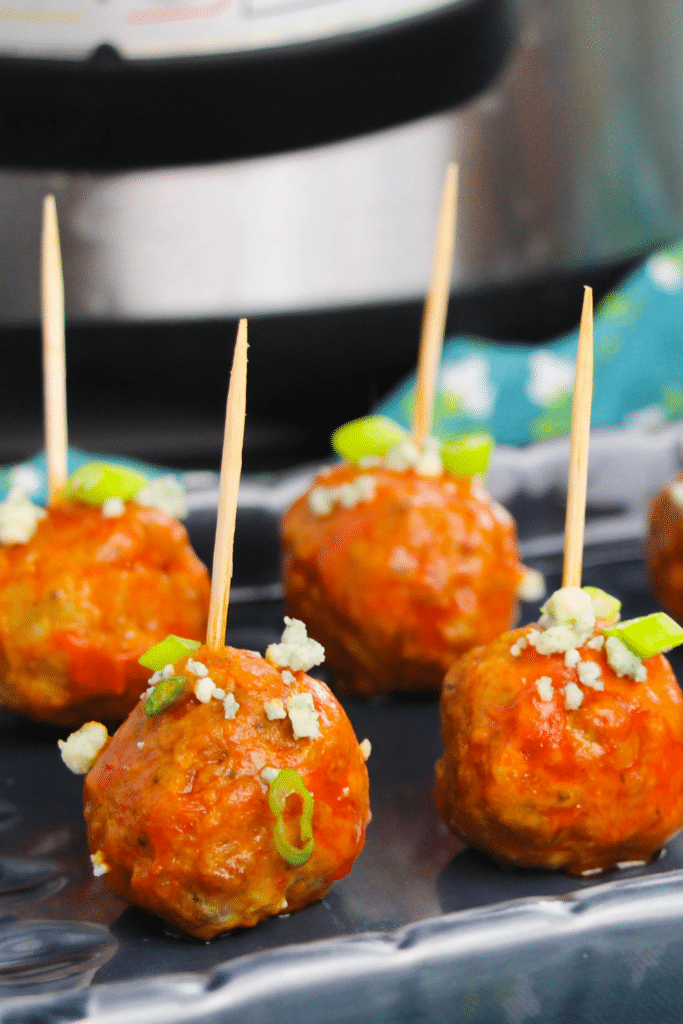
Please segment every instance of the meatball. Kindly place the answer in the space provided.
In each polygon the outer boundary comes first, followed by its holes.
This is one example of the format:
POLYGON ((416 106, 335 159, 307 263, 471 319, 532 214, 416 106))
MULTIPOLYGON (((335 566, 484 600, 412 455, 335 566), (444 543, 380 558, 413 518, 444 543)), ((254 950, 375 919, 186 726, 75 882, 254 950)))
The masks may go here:
POLYGON ((173 930, 206 940, 237 926, 252 926, 267 916, 293 911, 324 897, 335 880, 346 876, 363 846, 369 809, 365 746, 359 745, 344 710, 324 684, 300 671, 282 670, 255 653, 227 647, 215 653, 204 647, 174 667, 182 692, 167 706, 149 715, 142 700, 97 757, 85 780, 85 816, 94 869, 116 895, 161 917, 173 930), (276 840, 279 814, 271 808, 272 789, 287 777, 298 779, 297 786, 281 797, 281 823, 288 846, 284 852, 276 840), (312 840, 302 846, 305 806, 312 796, 312 840))
POLYGON ((529 626, 506 633, 491 644, 471 651, 447 673, 441 700, 444 754, 436 766, 436 806, 450 829, 471 846, 487 853, 503 865, 557 869, 579 875, 608 870, 626 862, 646 862, 683 824, 683 698, 668 661, 661 654, 639 660, 615 637, 604 638, 605 622, 562 623, 546 616, 539 626, 529 626))
POLYGON ((120 516, 108 518, 100 507, 78 502, 63 502, 48 508, 29 542, 0 545, 0 703, 16 716, 59 726, 78 725, 91 718, 121 721, 137 702, 149 673, 138 664, 138 658, 155 642, 172 633, 199 639, 205 635, 209 598, 209 575, 190 547, 185 528, 159 509, 128 503, 120 516))
POLYGON ((663 607, 678 619, 683 619, 683 474, 682 474, 656 495, 651 504, 645 559, 651 590, 663 607))
POLYGON ((456 658, 474 646, 488 642, 514 623, 518 609, 518 589, 526 571, 518 559, 515 525, 509 513, 489 496, 477 477, 423 476, 411 469, 399 472, 381 464, 365 470, 348 462, 317 478, 312 488, 286 514, 282 528, 286 605, 291 614, 305 620, 311 634, 325 646, 328 663, 341 690, 366 697, 389 693, 440 689, 444 674, 456 658))

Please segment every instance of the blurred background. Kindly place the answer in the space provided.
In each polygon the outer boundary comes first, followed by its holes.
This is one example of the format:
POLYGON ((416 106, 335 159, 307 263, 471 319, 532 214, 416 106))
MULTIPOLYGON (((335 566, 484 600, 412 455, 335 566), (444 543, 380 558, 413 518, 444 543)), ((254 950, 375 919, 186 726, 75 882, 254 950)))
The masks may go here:
POLYGON ((41 447, 42 416, 39 341, 39 239, 42 196, 54 191, 60 216, 66 293, 70 440, 76 445, 186 468, 218 467, 228 374, 237 317, 250 318, 250 370, 245 469, 276 469, 325 455, 333 427, 368 410, 414 366, 444 172, 450 159, 460 163, 459 228, 448 329, 510 341, 546 341, 578 322, 582 283, 591 283, 599 297, 655 246, 683 234, 683 14, 680 7, 637 0, 374 0, 236 0, 180 7, 163 0, 91 4, 81 0, 16 0, 0 12, 0 338, 2 348, 0 462, 22 459, 41 447))

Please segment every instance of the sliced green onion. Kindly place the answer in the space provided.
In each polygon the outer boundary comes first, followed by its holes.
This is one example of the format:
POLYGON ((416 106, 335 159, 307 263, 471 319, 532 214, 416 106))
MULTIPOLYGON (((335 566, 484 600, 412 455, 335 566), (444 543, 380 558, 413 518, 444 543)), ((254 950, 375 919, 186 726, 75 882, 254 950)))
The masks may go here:
POLYGON ((621 640, 630 652, 641 659, 669 651, 683 643, 683 628, 664 612, 657 612, 649 615, 628 620, 603 630, 605 636, 614 636, 621 640))
POLYGON ((583 586, 583 591, 589 595, 591 599, 596 618, 613 623, 617 621, 621 608, 621 602, 601 589, 593 586, 583 586))
POLYGON ((125 501, 130 500, 143 487, 149 483, 149 478, 141 473, 126 467, 100 462, 90 462, 82 466, 71 475, 64 486, 63 494, 67 498, 77 500, 96 505, 102 505, 107 498, 118 497, 125 501))
POLYGON ((444 469, 454 475, 463 476, 483 475, 487 472, 489 461, 494 445, 494 441, 490 434, 480 432, 461 436, 445 443, 442 448, 441 455, 444 469))
POLYGON ((409 438, 408 432, 396 422, 382 415, 373 415, 354 420, 339 427, 332 433, 331 445, 339 456, 351 462, 358 462, 362 458, 370 456, 383 457, 394 447, 409 438))
POLYGON ((174 635, 170 635, 149 649, 137 660, 140 665, 153 671, 159 671, 168 664, 174 665, 181 657, 194 652, 201 647, 201 642, 174 635))
POLYGON ((314 798, 306 788, 300 775, 294 769, 282 769, 270 785, 269 792, 269 806, 276 818, 274 829, 274 838, 276 847, 281 856, 293 866, 300 866, 307 862, 313 851, 315 843, 312 828, 312 819, 314 804, 314 798), (300 816, 300 839, 303 846, 299 848, 290 843, 286 835, 284 819, 284 812, 287 798, 296 793, 302 798, 303 804, 300 816))
POLYGON ((182 676, 179 675, 170 677, 157 683, 144 705, 144 710, 145 714, 151 717, 159 713, 169 707, 182 693, 186 687, 188 681, 182 676))

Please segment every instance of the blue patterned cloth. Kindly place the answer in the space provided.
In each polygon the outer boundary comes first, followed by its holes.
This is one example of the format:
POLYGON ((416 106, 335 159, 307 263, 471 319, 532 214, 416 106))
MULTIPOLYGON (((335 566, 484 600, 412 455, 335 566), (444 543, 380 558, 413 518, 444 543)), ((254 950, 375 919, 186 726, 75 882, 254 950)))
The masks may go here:
MULTIPOLYGON (((47 499, 46 486, 45 457, 43 452, 28 461, 8 466, 0 467, 0 500, 4 500, 11 487, 16 484, 21 486, 31 500, 39 504, 46 504, 47 499)), ((169 474, 169 470, 132 459, 119 456, 91 454, 75 448, 69 448, 68 457, 68 473, 72 473, 85 463, 93 461, 104 461, 137 470, 147 475, 150 479, 169 474)), ((182 484, 184 474, 175 474, 182 484)))
MULTIPOLYGON (((592 428, 640 424, 647 429, 683 417, 683 241, 653 254, 601 303, 594 316, 594 386, 592 416, 592 428)), ((543 345, 502 344, 475 337, 457 337, 445 343, 435 409, 433 433, 446 439, 476 430, 488 430, 498 443, 520 446, 569 433, 573 382, 578 330, 543 345)), ((376 410, 408 427, 413 415, 415 376, 406 379, 376 410)), ((582 290, 577 290, 577 320, 583 299, 582 290)))

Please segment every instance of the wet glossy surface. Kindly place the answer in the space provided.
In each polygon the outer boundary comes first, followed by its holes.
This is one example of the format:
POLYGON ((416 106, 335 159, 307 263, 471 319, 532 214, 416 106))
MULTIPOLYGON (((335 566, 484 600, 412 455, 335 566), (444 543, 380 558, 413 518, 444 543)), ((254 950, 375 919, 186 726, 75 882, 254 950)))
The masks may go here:
MULTIPOLYGON (((59 1020, 80 1020, 86 1010, 95 1021, 106 1021, 113 998, 130 1001, 129 1019, 145 1023, 161 999, 180 1000, 182 1021, 309 1020, 307 1005, 316 1006, 315 1020, 442 1020, 446 1005, 459 1005, 468 1020, 520 1023, 530 1018, 569 1024, 592 1020, 574 1001, 601 1005, 611 984, 605 970, 640 992, 660 980, 651 995, 666 1021, 677 977, 670 970, 680 954, 677 915, 683 916, 683 836, 678 836, 652 865, 581 881, 548 871, 502 871, 486 857, 466 850, 446 829, 432 804, 433 765, 440 752, 438 707, 434 700, 364 702, 343 700, 359 739, 371 739, 370 778, 373 815, 366 846, 350 875, 336 885, 325 900, 289 917, 275 918, 207 944, 170 938, 158 920, 118 902, 92 874, 82 820, 81 781, 62 766, 53 733, 0 720, 0 915, 0 992, 20 1014, 22 992, 45 992, 28 1015, 11 1020, 51 1021, 63 988, 83 986, 97 970, 89 1004, 77 1001, 59 1020), (206 986, 220 994, 220 1016, 208 1017, 206 986), (223 964, 216 975, 168 979, 169 975, 212 971, 223 964), (277 984, 285 1002, 271 1002, 277 984), (108 989, 111 982, 132 982, 128 987, 108 989), (527 902, 493 906, 522 897, 527 902), (575 893, 569 904, 556 898, 575 893), (290 972, 297 963, 296 985, 290 972)), ((629 558, 587 568, 584 583, 603 587, 620 598, 630 618, 656 607, 645 589, 641 561, 629 558)), ((262 651, 281 634, 283 609, 277 602, 233 605, 228 622, 228 644, 262 651)), ((683 678, 681 651, 670 656, 679 678, 683 678)), ((526 607, 527 620, 537 609, 526 607)))

